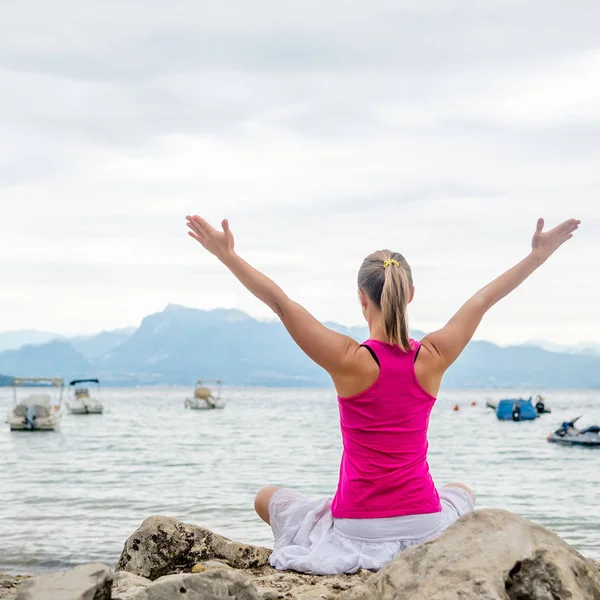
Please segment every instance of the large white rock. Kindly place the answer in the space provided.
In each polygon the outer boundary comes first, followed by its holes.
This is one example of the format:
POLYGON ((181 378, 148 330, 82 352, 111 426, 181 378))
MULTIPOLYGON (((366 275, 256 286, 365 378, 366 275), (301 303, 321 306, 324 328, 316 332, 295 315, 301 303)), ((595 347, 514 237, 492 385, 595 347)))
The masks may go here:
POLYGON ((68 570, 41 575, 27 580, 21 586, 16 600, 111 600, 111 591, 113 575, 109 567, 101 563, 91 563, 78 566, 68 570))
POLYGON ((163 577, 137 593, 132 600, 261 600, 256 587, 247 577, 240 573, 223 569, 211 571, 199 574, 177 574, 163 577))
POLYGON ((596 564, 586 559, 554 533, 503 510, 482 510, 463 517, 438 539, 407 550, 363 584, 343 594, 340 600, 488 600, 600 600, 600 570, 596 564))
POLYGON ((121 571, 114 574, 111 595, 111 600, 132 600, 137 593, 148 586, 152 583, 150 580, 125 571, 121 571))

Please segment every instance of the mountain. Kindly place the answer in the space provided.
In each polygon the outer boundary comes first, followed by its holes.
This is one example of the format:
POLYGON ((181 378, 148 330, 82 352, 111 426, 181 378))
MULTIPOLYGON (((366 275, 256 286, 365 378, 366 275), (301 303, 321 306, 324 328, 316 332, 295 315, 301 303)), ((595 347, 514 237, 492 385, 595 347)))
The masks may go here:
MULTIPOLYGON (((333 330, 346 335, 360 342, 365 341, 368 337, 369 331, 367 326, 350 326, 352 327, 345 326, 332 322, 324 322, 324 325, 333 330)), ((409 333, 412 338, 418 340, 422 339, 426 334, 418 330, 411 330, 409 333)))
POLYGON ((600 344, 595 344, 590 342, 573 345, 559 344, 543 341, 531 341, 525 345, 537 347, 553 352, 559 352, 571 354, 588 354, 596 356, 600 356, 600 344))
POLYGON ((8 386, 12 385, 13 379, 13 378, 8 376, 2 375, 0 373, 0 387, 4 386, 8 386))
POLYGON ((550 352, 541 348, 529 346, 517 346, 501 347, 488 342, 477 341, 470 343, 456 362, 448 371, 444 379, 444 386, 449 387, 473 387, 522 388, 533 391, 537 388, 576 389, 591 388, 600 389, 600 358, 591 355, 550 352))
POLYGON ((18 349, 26 345, 39 345, 61 337, 59 334, 34 330, 19 330, 0 333, 0 352, 8 350, 18 349))
POLYGON ((85 335, 70 337, 59 334, 35 330, 19 330, 0 333, 0 352, 7 350, 16 350, 28 345, 41 345, 54 340, 69 341, 82 353, 89 359, 94 360, 101 358, 115 347, 130 337, 137 328, 130 327, 116 330, 105 331, 92 335, 85 335))
MULTIPOLYGON (((0 372, 26 376, 31 375, 72 377, 97 376, 105 383, 116 385, 156 384, 192 384, 195 379, 223 379, 230 384, 280 386, 326 386, 331 384, 326 373, 311 362, 295 344, 278 321, 259 321, 239 311, 222 309, 204 311, 170 304, 164 311, 147 316, 135 331, 123 330, 101 333, 95 336, 50 342, 39 346, 26 346, 18 350, 0 352, 0 372)), ((452 388, 471 387, 523 388, 531 391, 541 388, 600 388, 600 357, 588 354, 549 351, 539 347, 527 345, 503 347, 484 341, 472 341, 445 376, 443 386, 452 388)), ((332 328, 361 341, 367 337, 366 327, 346 327, 333 323, 326 323, 332 328)), ((419 340, 423 334, 414 330, 411 335, 419 340)))
POLYGON ((194 379, 209 378, 221 378, 233 383, 253 385, 309 385, 318 386, 327 384, 327 375, 317 368, 296 346, 280 323, 258 321, 239 311, 220 309, 209 311, 203 311, 170 304, 163 312, 154 314, 145 318, 136 332, 125 342, 112 351, 104 366, 134 381, 148 381, 176 383, 191 383, 194 379))
POLYGON ((57 340, 52 341, 38 346, 27 345, 17 350, 10 350, 0 353, 0 373, 10 373, 14 376, 33 377, 37 376, 44 377, 59 377, 68 378, 73 375, 82 376, 89 376, 93 368, 84 356, 74 348, 70 342, 57 340))
POLYGON ((116 348, 130 338, 132 334, 136 331, 136 328, 132 327, 109 331, 104 331, 92 336, 81 336, 68 339, 75 348, 85 356, 88 360, 93 361, 101 360, 106 357, 116 348))

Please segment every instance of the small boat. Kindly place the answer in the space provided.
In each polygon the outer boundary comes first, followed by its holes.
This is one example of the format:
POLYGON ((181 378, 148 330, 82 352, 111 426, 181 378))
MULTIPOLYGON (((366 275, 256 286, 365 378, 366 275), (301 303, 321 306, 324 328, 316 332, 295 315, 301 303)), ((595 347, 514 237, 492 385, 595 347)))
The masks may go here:
POLYGON ((194 410, 217 409, 221 409, 225 407, 225 403, 221 397, 221 393, 222 381, 218 380, 198 380, 194 390, 194 397, 185 399, 185 407, 194 410), (207 383, 217 383, 218 389, 216 396, 215 396, 210 388, 205 385, 207 383))
POLYGON ((97 399, 90 395, 88 386, 81 386, 81 384, 87 384, 91 383, 96 385, 96 393, 99 393, 99 388, 100 384, 99 379, 81 379, 71 381, 69 385, 74 388, 73 396, 67 404, 70 413, 79 415, 86 414, 103 414, 103 404, 97 399))
POLYGON ((490 401, 486 401, 486 406, 494 410, 499 420, 511 420, 515 421, 534 420, 542 414, 552 413, 550 409, 545 406, 545 398, 538 394, 535 399, 537 404, 533 405, 533 396, 528 399, 519 398, 515 399, 502 399, 497 405, 490 401))
POLYGON ((569 422, 563 422, 560 428, 548 436, 548 442, 566 445, 570 445, 590 447, 596 447, 600 448, 600 426, 594 425, 581 430, 576 428, 575 423, 581 418, 578 417, 569 422))
POLYGON ((11 431, 51 431, 57 429, 62 415, 62 402, 64 387, 64 382, 62 378, 28 378, 16 377, 13 382, 13 392, 14 400, 13 407, 7 418, 11 431), (23 398, 19 398, 18 389, 26 386, 35 391, 23 398), (52 395, 46 391, 58 392, 58 398, 53 400, 52 395))
POLYGON ((551 414, 551 409, 546 406, 546 400, 544 396, 538 394, 535 398, 536 404, 535 402, 535 407, 539 415, 544 414, 551 414))
POLYGON ((504 399, 500 401, 496 408, 496 415, 499 420, 510 420, 514 421, 535 420, 538 416, 538 412, 530 400, 523 400, 525 399, 504 399))

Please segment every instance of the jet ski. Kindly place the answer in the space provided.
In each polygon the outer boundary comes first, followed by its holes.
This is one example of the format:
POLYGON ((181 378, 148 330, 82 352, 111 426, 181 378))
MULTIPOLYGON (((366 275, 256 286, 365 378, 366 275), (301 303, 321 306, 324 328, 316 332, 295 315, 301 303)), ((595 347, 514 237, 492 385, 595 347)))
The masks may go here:
POLYGON ((548 436, 548 442, 566 445, 571 445, 591 447, 600 447, 600 426, 594 425, 581 430, 576 428, 575 423, 582 417, 578 417, 569 422, 563 422, 560 428, 548 436))

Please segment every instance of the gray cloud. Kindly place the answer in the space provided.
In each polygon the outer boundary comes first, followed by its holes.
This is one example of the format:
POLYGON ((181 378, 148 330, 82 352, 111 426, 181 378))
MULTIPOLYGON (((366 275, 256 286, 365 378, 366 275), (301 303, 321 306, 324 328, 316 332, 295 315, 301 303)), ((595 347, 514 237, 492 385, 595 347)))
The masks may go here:
POLYGON ((353 301, 355 270, 366 252, 385 246, 401 249, 413 262, 420 292, 413 310, 414 325, 427 329, 440 325, 468 294, 526 252, 535 219, 543 213, 551 224, 574 213, 585 221, 579 236, 540 274, 490 315, 480 333, 501 341, 537 338, 585 340, 600 338, 597 310, 600 287, 589 274, 596 269, 600 223, 598 200, 600 161, 600 9, 596 2, 450 1, 295 2, 277 1, 211 3, 147 0, 90 2, 26 0, 3 7, 0 34, 0 198, 4 228, 0 243, 0 329, 30 326, 67 331, 127 325, 170 301, 200 306, 234 305, 265 317, 269 314, 185 237, 184 215, 196 211, 215 221, 227 215, 234 225, 240 250, 323 318, 352 323, 360 319, 353 301), (214 292, 193 287, 199 272, 214 292))
POLYGON ((593 0, 579 0, 568 5, 535 0, 527 2, 463 2, 459 5, 451 0, 422 2, 377 0, 369 3, 319 2, 312 0, 301 3, 262 0, 249 4, 239 0, 220 5, 181 0, 169 3, 168 15, 163 2, 77 2, 73 0, 60 0, 49 6, 30 0, 5 6, 2 27, 2 50, 8 64, 18 70, 64 74, 74 78, 116 80, 206 69, 276 70, 285 69, 395 68, 413 72, 427 70, 445 70, 452 65, 496 67, 503 64, 547 62, 562 56, 596 47, 600 18, 593 0))

